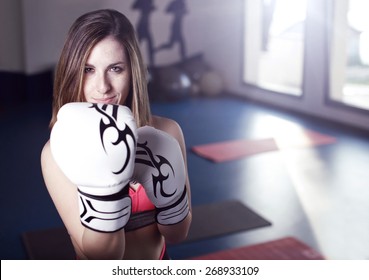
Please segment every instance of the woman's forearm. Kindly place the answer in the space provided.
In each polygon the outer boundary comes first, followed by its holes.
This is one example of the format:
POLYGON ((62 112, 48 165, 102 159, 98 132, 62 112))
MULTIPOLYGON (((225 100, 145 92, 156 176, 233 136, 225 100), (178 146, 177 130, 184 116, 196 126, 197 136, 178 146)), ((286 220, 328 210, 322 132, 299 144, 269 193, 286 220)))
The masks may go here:
POLYGON ((85 255, 90 259, 122 259, 124 255, 125 249, 125 233, 124 229, 118 231, 113 233, 104 233, 95 231, 85 228, 82 239, 82 250, 85 255))
POLYGON ((181 242, 185 240, 188 234, 192 219, 192 215, 190 211, 184 220, 179 223, 172 225, 162 225, 158 224, 158 228, 162 235, 164 236, 167 243, 172 243, 172 244, 181 242))

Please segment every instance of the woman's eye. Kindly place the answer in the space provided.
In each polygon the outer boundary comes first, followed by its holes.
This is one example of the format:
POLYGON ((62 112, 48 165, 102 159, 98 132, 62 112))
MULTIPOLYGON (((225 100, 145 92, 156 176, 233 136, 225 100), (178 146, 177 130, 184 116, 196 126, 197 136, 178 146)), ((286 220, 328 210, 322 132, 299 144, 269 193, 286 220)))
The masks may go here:
POLYGON ((93 72, 93 68, 89 67, 85 67, 84 71, 85 73, 89 73, 93 72))
POLYGON ((111 68, 111 71, 114 72, 119 73, 123 71, 123 69, 121 67, 115 66, 111 68))

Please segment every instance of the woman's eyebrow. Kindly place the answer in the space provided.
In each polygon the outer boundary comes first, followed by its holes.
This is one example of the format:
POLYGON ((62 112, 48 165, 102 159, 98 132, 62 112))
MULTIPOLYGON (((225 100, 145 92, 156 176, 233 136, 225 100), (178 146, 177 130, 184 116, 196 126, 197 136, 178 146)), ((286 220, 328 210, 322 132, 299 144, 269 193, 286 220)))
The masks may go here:
MULTIPOLYGON (((112 63, 108 65, 107 64, 107 68, 109 68, 113 66, 119 65, 123 65, 123 66, 127 65, 127 63, 123 61, 118 61, 113 63, 112 63)), ((86 63, 85 66, 86 67, 95 67, 94 65, 90 63, 86 63)))
POLYGON ((126 65, 126 62, 122 61, 117 62, 113 63, 112 63, 107 66, 109 67, 119 65, 126 65))

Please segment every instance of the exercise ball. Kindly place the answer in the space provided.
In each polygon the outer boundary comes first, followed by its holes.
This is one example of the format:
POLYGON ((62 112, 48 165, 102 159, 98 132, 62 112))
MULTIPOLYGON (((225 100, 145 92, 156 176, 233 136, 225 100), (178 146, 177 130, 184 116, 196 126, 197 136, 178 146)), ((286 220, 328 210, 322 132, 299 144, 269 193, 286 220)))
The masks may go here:
POLYGON ((167 98, 172 100, 175 99, 179 99, 190 95, 192 86, 191 81, 188 75, 183 71, 176 67, 166 67, 161 70, 160 76, 160 87, 164 92, 167 98))
POLYGON ((223 90, 223 83, 222 78, 219 74, 214 71, 208 71, 202 75, 199 82, 199 86, 202 93, 208 96, 215 96, 220 94, 223 90))

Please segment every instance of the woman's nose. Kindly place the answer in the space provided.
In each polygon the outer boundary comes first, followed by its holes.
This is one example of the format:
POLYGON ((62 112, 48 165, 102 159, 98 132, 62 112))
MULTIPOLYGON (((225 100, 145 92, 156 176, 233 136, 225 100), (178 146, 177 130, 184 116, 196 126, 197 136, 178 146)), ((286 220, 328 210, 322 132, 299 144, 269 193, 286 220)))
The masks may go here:
POLYGON ((111 88, 111 85, 109 79, 105 73, 102 73, 98 75, 96 84, 97 92, 101 94, 105 94, 109 92, 111 88))

